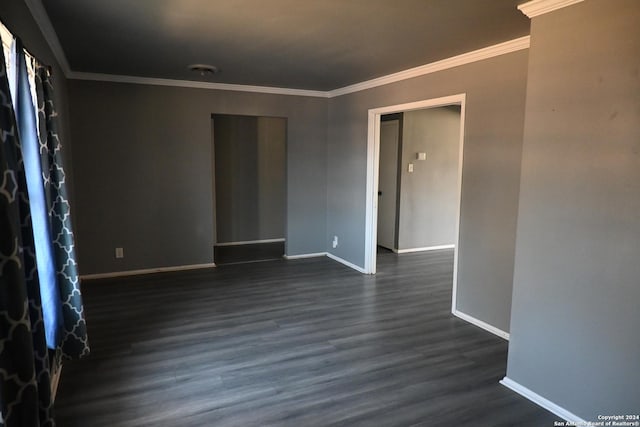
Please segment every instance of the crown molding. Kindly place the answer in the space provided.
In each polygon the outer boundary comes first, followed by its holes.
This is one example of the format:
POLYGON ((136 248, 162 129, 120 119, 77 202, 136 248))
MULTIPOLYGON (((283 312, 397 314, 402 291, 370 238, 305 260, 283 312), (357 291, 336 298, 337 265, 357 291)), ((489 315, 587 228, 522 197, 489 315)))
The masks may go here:
POLYGON ((216 83, 143 77, 80 72, 72 71, 55 30, 43 5, 41 0, 24 0, 36 23, 43 34, 63 72, 68 79, 102 81, 153 85, 234 91, 286 95, 316 97, 328 98, 327 92, 321 91, 272 87, 216 83))
POLYGON ((43 34, 57 61, 66 77, 69 78, 71 70, 65 54, 60 42, 41 0, 25 0, 25 2, 36 23, 43 34))
MULTIPOLYGON (((25 0, 26 4, 48 43, 57 61, 68 79, 167 86, 270 94, 327 98, 332 98, 436 72, 529 48, 530 44, 530 36, 526 36, 413 68, 329 91, 323 91, 274 87, 219 83, 169 79, 81 72, 71 70, 56 33, 41 0, 25 0)), ((533 0, 517 7, 527 15, 529 10, 539 11, 545 9, 540 14, 579 2, 584 0, 533 0)))
POLYGON ((519 38, 442 60, 363 82, 328 91, 320 91, 261 86, 255 86, 168 79, 106 74, 77 72, 70 72, 67 77, 71 79, 154 85, 206 89, 234 91, 327 98, 332 98, 432 73, 529 48, 530 44, 530 35, 519 38))
POLYGON ((218 90, 259 93, 296 96, 316 97, 327 98, 327 92, 323 91, 283 88, 277 87, 244 85, 207 82, 144 77, 95 73, 75 72, 71 72, 67 78, 77 80, 99 81, 110 82, 140 84, 149 85, 218 90))
POLYGON ((521 50, 528 49, 530 45, 530 36, 526 36, 452 57, 399 72, 378 78, 343 87, 328 92, 328 97, 331 98, 340 96, 412 78, 483 60, 509 53, 521 50))
POLYGON ((518 9, 528 17, 531 18, 551 12, 583 1, 585 0, 532 0, 518 6, 518 9))

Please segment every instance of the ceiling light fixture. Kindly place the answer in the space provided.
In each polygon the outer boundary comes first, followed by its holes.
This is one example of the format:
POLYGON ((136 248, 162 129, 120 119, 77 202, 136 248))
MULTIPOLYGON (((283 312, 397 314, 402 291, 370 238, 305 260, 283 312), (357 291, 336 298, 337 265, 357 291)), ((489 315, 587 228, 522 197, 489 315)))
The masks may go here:
POLYGON ((198 73, 203 77, 207 76, 211 76, 220 72, 220 70, 216 67, 211 65, 203 64, 193 64, 188 66, 188 70, 198 73))

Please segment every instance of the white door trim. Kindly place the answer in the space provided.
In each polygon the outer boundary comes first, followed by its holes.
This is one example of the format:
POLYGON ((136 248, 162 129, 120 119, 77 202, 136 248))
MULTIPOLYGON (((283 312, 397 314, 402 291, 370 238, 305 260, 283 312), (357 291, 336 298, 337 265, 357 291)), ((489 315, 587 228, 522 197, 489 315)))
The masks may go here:
POLYGON ((454 260, 452 306, 452 311, 456 311, 457 281, 461 193, 462 179, 464 132, 466 93, 449 96, 371 109, 368 112, 367 163, 365 237, 365 274, 376 274, 377 210, 378 177, 379 167, 380 133, 380 115, 451 105, 461 105, 460 132, 457 197, 458 202, 456 218, 454 260))

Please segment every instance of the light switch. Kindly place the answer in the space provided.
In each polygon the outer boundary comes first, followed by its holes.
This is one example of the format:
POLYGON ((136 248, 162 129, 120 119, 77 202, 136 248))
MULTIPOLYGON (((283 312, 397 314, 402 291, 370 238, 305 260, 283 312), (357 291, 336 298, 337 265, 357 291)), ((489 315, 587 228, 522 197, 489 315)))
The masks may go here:
POLYGON ((426 160, 426 152, 420 152, 416 154, 417 161, 418 160, 426 160))
POLYGON ((408 171, 409 173, 413 173, 414 169, 414 165, 411 163, 409 163, 408 166, 408 171))

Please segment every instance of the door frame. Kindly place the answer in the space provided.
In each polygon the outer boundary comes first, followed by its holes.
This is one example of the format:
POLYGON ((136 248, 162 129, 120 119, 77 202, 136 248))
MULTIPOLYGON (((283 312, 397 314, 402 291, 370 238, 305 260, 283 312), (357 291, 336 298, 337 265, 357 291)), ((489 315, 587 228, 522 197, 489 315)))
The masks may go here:
POLYGON ((365 248, 364 273, 369 274, 376 274, 378 198, 378 184, 380 144, 380 125, 381 115, 453 105, 461 106, 457 195, 458 205, 456 211, 455 244, 454 253, 453 286, 452 299, 452 311, 456 311, 457 282, 461 200, 465 117, 466 99, 466 94, 462 93, 449 96, 376 108, 368 110, 367 162, 366 191, 365 248))

